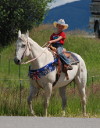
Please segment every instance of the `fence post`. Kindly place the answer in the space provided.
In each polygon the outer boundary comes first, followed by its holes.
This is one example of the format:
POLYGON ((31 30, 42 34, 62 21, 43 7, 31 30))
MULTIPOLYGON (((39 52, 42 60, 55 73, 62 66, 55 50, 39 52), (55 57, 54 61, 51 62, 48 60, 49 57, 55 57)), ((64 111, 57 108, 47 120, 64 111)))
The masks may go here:
POLYGON ((21 91, 22 89, 22 80, 20 78, 20 103, 21 105, 22 97, 21 91))
POLYGON ((21 73, 20 75, 21 71, 21 66, 19 64, 19 73, 18 71, 19 78, 20 80, 21 73))
POLYGON ((74 96, 75 94, 75 85, 76 87, 75 83, 75 79, 74 82, 74 96))
POLYGON ((21 103, 22 98, 21 91, 22 85, 22 81, 20 77, 21 77, 21 66, 19 64, 19 75, 18 73, 19 77, 19 81, 20 93, 20 105, 21 103))
POLYGON ((92 93, 93 93, 94 81, 94 76, 92 76, 92 93))
POLYGON ((10 58, 8 61, 8 74, 10 74, 10 58))
POLYGON ((1 53, 0 55, 0 67, 1 65, 1 53))

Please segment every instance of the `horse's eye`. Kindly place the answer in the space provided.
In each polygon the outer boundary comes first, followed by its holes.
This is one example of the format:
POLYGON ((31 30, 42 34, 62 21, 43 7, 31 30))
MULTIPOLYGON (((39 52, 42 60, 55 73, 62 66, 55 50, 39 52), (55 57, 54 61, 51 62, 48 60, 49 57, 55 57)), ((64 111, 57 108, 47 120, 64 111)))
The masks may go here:
POLYGON ((21 48, 23 48, 27 45, 24 44, 22 44, 21 48))

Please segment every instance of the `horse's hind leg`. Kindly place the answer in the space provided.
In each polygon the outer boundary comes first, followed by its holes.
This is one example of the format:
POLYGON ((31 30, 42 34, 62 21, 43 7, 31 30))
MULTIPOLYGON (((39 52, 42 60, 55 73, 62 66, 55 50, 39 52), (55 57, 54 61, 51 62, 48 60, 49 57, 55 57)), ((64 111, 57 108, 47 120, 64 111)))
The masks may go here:
POLYGON ((66 91, 66 86, 62 87, 59 88, 59 93, 62 99, 62 116, 65 116, 65 110, 67 102, 66 91))
POLYGON ((32 99, 36 97, 39 90, 37 90, 39 89, 33 86, 30 86, 30 93, 27 100, 31 114, 32 114, 34 117, 35 113, 32 107, 32 99))
POLYGON ((82 105, 83 115, 86 116, 86 84, 87 80, 86 76, 87 76, 86 72, 82 71, 76 76, 75 81, 75 82, 78 86, 79 93, 81 97, 82 103, 82 105))

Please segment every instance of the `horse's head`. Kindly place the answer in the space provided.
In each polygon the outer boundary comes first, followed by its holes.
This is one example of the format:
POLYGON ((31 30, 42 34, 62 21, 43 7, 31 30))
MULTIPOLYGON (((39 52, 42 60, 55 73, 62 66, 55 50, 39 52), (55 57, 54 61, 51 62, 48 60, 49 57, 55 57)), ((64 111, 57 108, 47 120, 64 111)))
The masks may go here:
POLYGON ((17 64, 21 64, 21 62, 23 58, 23 57, 31 55, 30 54, 30 45, 28 41, 29 32, 28 34, 28 32, 25 34, 21 34, 21 33, 20 29, 18 33, 18 38, 16 42, 16 55, 14 59, 14 62, 17 64))

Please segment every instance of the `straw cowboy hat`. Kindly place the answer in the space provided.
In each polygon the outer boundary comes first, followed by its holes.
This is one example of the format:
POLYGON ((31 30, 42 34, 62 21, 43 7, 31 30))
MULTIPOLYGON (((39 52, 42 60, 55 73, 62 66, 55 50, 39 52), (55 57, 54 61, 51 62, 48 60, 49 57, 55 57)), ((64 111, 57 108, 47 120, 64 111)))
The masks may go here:
POLYGON ((65 27, 63 28, 66 29, 68 28, 68 24, 65 24, 65 23, 64 19, 59 19, 61 20, 56 21, 53 23, 54 27, 57 27, 57 24, 59 24, 65 27))

